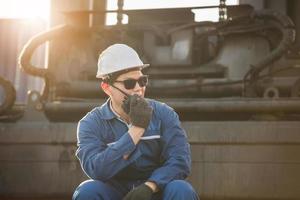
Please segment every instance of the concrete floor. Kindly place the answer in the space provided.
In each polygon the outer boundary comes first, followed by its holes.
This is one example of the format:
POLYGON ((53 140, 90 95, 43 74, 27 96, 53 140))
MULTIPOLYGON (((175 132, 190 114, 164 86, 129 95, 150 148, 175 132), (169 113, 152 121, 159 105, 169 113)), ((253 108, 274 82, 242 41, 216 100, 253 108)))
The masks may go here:
POLYGON ((72 198, 70 197, 59 197, 55 198, 57 197, 43 198, 20 198, 22 197, 18 198, 2 197, 0 197, 0 200, 69 200, 72 198))

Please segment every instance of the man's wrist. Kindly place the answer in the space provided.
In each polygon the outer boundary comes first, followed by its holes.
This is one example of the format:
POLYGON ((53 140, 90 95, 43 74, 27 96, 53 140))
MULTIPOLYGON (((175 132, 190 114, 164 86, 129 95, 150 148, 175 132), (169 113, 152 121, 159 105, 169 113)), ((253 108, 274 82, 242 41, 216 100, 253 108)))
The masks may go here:
POLYGON ((156 183, 150 181, 146 181, 148 182, 145 182, 145 186, 146 185, 154 192, 152 193, 158 192, 158 187, 156 183))
POLYGON ((132 125, 129 129, 128 132, 133 135, 137 137, 140 137, 144 134, 145 130, 146 129, 136 126, 132 125))
POLYGON ((128 129, 132 129, 136 131, 137 132, 142 132, 142 134, 145 130, 146 129, 138 126, 133 125, 128 129))
POLYGON ((144 133, 145 131, 145 129, 140 127, 135 126, 131 126, 128 131, 130 136, 131 136, 132 140, 133 140, 134 144, 137 144, 144 133))

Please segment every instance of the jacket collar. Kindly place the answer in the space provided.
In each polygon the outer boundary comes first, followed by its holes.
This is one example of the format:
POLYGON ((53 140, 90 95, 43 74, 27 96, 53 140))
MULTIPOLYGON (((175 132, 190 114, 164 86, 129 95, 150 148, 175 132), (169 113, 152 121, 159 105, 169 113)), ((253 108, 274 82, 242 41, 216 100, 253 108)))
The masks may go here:
POLYGON ((110 98, 101 106, 100 110, 101 114, 101 118, 104 119, 109 120, 114 118, 118 118, 117 117, 113 111, 111 110, 110 103, 111 102, 110 98))

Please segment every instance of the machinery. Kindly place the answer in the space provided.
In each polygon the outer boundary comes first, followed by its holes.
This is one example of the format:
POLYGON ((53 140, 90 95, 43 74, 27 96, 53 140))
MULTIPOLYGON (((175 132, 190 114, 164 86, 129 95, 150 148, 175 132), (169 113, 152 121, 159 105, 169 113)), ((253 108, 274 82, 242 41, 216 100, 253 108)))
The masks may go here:
MULTIPOLYGON (((147 10, 122 10, 122 1, 119 1, 118 22, 116 26, 104 26, 105 10, 97 8, 95 3, 94 11, 76 11, 65 13, 65 24, 55 27, 32 38, 25 46, 19 58, 21 67, 30 75, 42 77, 45 83, 43 92, 30 91, 27 106, 14 105, 15 92, 10 82, 0 79, 0 83, 5 89, 6 97, 0 107, 0 197, 23 197, 38 198, 42 197, 69 198, 77 185, 86 178, 81 169, 74 155, 76 148, 76 128, 78 120, 94 107, 101 105, 106 98, 99 86, 99 81, 95 78, 98 54, 112 43, 126 43, 137 50, 145 62, 152 65, 144 71, 151 76, 146 96, 160 100, 172 106, 179 115, 187 132, 192 147, 193 169, 189 179, 200 195, 201 199, 300 199, 300 171, 300 122, 300 59, 296 33, 300 24, 295 24, 286 14, 273 10, 256 10, 250 5, 227 6, 223 0, 217 8, 220 12, 219 22, 195 22, 192 8, 155 9, 147 10), (49 40, 48 68, 31 65, 31 58, 36 48, 49 40), (124 15, 128 16, 128 24, 121 24, 124 15)), ((296 7, 300 6, 298 2, 293 2, 296 7)))

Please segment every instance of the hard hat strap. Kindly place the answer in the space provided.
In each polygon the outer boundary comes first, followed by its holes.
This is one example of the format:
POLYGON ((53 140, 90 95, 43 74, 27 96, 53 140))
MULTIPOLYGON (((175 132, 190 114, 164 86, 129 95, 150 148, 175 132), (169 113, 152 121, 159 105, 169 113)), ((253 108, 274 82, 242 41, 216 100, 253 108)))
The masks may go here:
POLYGON ((130 95, 124 92, 124 91, 117 87, 112 84, 109 83, 112 87, 116 89, 126 96, 128 97, 130 95))

